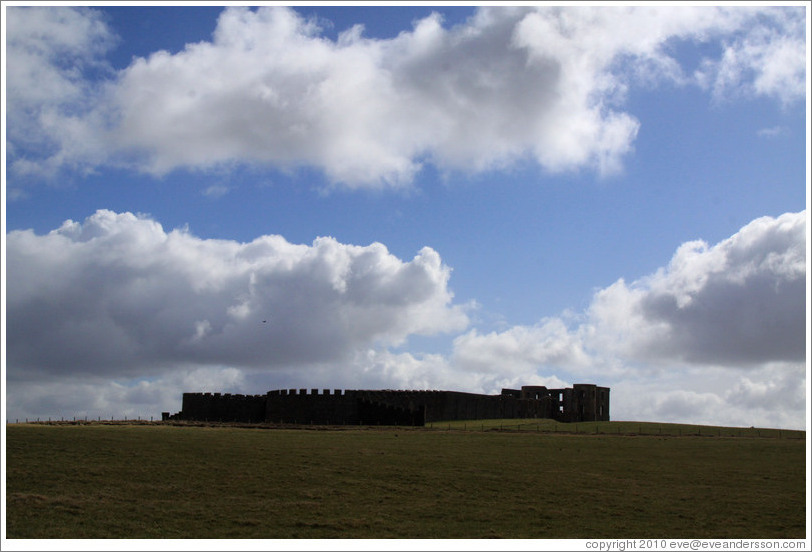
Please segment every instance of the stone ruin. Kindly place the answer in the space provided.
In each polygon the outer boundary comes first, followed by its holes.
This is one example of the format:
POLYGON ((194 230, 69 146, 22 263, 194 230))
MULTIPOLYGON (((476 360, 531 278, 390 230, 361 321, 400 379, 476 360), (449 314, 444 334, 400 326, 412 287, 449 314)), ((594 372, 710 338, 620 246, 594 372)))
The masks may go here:
POLYGON ((503 389, 499 395, 488 395, 449 391, 423 390, 367 390, 293 389, 272 390, 263 395, 253 395, 210 393, 183 393, 182 411, 172 415, 164 411, 162 418, 166 420, 335 425, 389 425, 422 426, 430 422, 465 420, 526 418, 546 418, 564 422, 609 421, 609 388, 588 384, 576 384, 571 388, 549 389, 544 386, 524 386, 520 389, 503 389))

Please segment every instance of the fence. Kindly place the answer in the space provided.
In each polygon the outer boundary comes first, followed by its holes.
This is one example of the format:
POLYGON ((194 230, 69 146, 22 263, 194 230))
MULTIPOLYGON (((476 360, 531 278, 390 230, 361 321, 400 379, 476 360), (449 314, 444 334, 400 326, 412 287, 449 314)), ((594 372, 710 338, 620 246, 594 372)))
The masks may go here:
POLYGON ((53 423, 141 423, 160 421, 160 419, 153 416, 148 417, 134 416, 136 417, 123 415, 119 417, 112 416, 108 418, 97 416, 78 416, 66 417, 62 416, 58 417, 52 416, 50 417, 22 418, 7 419, 8 424, 17 423, 38 423, 42 424, 53 423))

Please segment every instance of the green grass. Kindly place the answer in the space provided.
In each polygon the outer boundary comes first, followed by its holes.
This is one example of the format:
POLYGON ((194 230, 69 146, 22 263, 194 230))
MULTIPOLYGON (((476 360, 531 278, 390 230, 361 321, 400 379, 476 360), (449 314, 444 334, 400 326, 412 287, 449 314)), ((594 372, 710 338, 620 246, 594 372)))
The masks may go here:
POLYGON ((589 434, 625 435, 672 436, 734 437, 804 439, 805 431, 770 428, 740 427, 732 427, 628 421, 564 423, 549 419, 503 419, 501 420, 479 420, 440 422, 428 423, 427 428, 434 429, 480 431, 490 431, 495 430, 533 432, 589 434))
POLYGON ((14 424, 7 426, 7 538, 613 538, 617 537, 710 538, 805 538, 805 439, 675 437, 499 431, 454 431, 361 428, 327 431, 150 425, 56 425, 14 424))

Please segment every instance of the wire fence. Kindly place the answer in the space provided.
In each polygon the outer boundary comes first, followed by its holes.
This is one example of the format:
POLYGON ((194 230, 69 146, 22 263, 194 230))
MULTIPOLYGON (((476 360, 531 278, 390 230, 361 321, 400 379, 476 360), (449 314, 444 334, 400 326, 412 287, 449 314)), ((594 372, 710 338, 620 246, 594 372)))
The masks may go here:
POLYGON ((58 417, 53 416, 49 417, 21 418, 7 419, 7 424, 18 424, 27 423, 43 424, 100 423, 142 423, 159 422, 162 420, 153 416, 148 417, 144 416, 111 415, 110 417, 96 416, 78 416, 66 417, 62 416, 58 417))

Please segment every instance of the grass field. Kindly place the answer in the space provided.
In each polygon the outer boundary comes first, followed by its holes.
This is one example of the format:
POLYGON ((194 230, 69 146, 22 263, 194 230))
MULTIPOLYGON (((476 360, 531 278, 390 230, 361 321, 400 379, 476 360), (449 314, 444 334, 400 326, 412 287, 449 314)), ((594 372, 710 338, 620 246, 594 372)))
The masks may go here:
POLYGON ((733 427, 628 421, 563 423, 550 419, 504 419, 502 420, 485 420, 442 422, 431 423, 427 426, 431 429, 482 431, 494 430, 532 432, 587 434, 668 436, 744 437, 755 437, 800 439, 805 439, 805 432, 797 430, 790 430, 771 428, 733 427))
POLYGON ((632 537, 697 538, 805 538, 805 439, 708 436, 637 436, 612 423, 588 433, 547 433, 529 426, 516 431, 477 431, 470 423, 451 431, 415 429, 271 430, 223 427, 188 427, 164 425, 59 425, 13 424, 7 425, 7 538, 621 538, 632 537))

